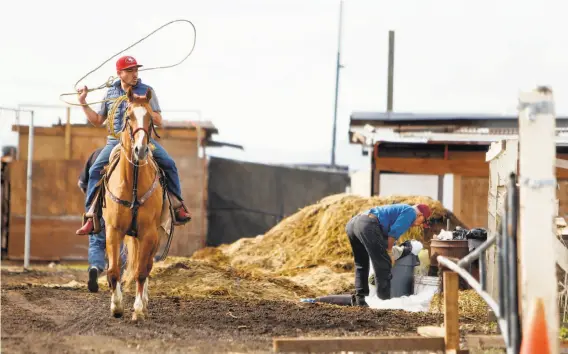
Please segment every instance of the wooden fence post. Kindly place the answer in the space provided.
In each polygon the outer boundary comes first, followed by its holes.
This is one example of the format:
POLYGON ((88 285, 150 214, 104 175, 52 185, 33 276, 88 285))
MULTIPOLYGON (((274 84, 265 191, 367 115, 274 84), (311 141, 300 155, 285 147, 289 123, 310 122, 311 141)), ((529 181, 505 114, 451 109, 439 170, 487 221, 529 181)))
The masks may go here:
POLYGON ((520 198, 519 239, 522 311, 522 318, 526 320, 532 301, 537 298, 543 298, 545 309, 551 353, 558 353, 559 345, 558 328, 559 324, 557 298, 556 261, 554 246, 555 236, 554 214, 557 183, 555 175, 556 149, 555 118, 554 102, 551 90, 547 88, 540 88, 531 92, 522 92, 519 98, 519 125, 520 159, 519 168, 520 198))
POLYGON ((459 341, 460 337, 459 332, 459 311, 458 307, 459 287, 459 277, 457 273, 448 270, 443 272, 444 312, 445 344, 446 353, 456 353, 459 349, 459 341))

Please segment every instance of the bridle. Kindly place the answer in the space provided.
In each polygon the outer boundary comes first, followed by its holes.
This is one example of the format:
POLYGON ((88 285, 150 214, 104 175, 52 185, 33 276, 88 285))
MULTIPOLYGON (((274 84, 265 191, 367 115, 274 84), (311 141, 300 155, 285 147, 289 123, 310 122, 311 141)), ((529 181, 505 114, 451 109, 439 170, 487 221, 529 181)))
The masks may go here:
MULTIPOLYGON (((146 104, 147 113, 150 117, 150 122, 148 130, 144 127, 138 127, 134 130, 131 123, 130 124, 132 113, 129 106, 126 111, 124 115, 124 121, 123 128, 121 132, 124 132, 128 127, 131 144, 131 146, 134 145, 135 136, 138 132, 143 131, 146 135, 146 143, 150 145, 150 141, 152 133, 158 138, 162 138, 158 135, 153 122, 151 105, 146 104)), ((132 149, 130 159, 126 153, 125 148, 121 140, 121 149, 130 164, 137 166, 143 166, 147 164, 148 160, 143 164, 141 165, 135 163, 133 157, 134 152, 132 149)))

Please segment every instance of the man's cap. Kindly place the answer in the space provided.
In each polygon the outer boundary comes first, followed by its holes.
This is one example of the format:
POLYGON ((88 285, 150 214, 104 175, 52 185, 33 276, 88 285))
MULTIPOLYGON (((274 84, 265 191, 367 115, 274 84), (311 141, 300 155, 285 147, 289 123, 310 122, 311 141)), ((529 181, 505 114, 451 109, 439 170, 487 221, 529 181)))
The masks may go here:
POLYGON ((426 220, 432 215, 431 210, 428 205, 424 204, 419 204, 415 206, 422 214, 423 215, 425 220, 426 220))
POLYGON ((124 56, 120 58, 119 58, 116 63, 116 70, 118 71, 127 69, 135 67, 140 67, 143 65, 139 65, 134 57, 130 56, 124 56))

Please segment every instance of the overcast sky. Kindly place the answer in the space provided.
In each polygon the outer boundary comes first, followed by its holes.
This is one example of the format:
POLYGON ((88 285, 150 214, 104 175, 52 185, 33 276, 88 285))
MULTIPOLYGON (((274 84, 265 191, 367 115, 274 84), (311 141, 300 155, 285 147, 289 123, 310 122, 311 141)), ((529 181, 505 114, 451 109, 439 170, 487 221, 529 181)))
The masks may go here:
MULTIPOLYGON (((72 91, 76 81, 99 64, 163 24, 174 19, 190 19, 197 28, 196 51, 181 65, 171 69, 141 72, 141 79, 155 88, 166 119, 197 119, 196 113, 168 114, 167 110, 200 110, 202 119, 211 120, 220 130, 215 139, 245 145, 245 153, 227 148, 208 150, 213 155, 267 163, 292 162, 329 163, 332 129, 339 6, 339 0, 245 0, 159 1, 139 0, 130 3, 105 0, 82 2, 61 0, 45 1, 19 1, 4 2, 0 24, 0 106, 16 107, 20 104, 60 104, 59 94, 72 91)), ((543 83, 554 88, 558 114, 568 114, 568 101, 561 99, 568 94, 568 41, 563 27, 566 11, 561 1, 486 1, 413 1, 345 0, 340 91, 337 162, 358 169, 369 162, 360 155, 360 147, 347 144, 349 114, 356 110, 385 111, 388 29, 396 30, 394 110, 410 112, 463 112, 516 114, 517 93, 543 83)), ((187 24, 179 23, 165 28, 128 52, 146 67, 169 65, 180 60, 193 43, 193 31, 187 24)), ((13 113, 1 111, 0 145, 15 144, 16 137, 9 127, 15 122, 13 113)), ((64 109, 36 109, 36 125, 50 125, 65 117, 64 109)), ((87 86, 98 86, 114 73, 114 59, 84 81, 87 86)), ((81 110, 73 110, 72 122, 84 122, 81 110)), ((89 102, 100 98, 100 92, 89 96, 89 102)), ((29 116, 24 115, 21 123, 28 124, 29 116)))

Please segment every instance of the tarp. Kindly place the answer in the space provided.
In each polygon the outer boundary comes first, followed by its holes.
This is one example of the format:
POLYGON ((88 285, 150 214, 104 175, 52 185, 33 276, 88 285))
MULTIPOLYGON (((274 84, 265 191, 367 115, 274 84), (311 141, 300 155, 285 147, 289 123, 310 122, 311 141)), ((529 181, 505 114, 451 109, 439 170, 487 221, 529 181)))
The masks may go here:
POLYGON ((314 203, 329 195, 345 192, 349 182, 349 175, 345 172, 332 172, 268 165, 211 157, 209 162, 208 199, 208 225, 207 246, 216 246, 226 243, 231 243, 243 237, 253 237, 263 234, 285 217, 291 215, 301 208, 314 203))

